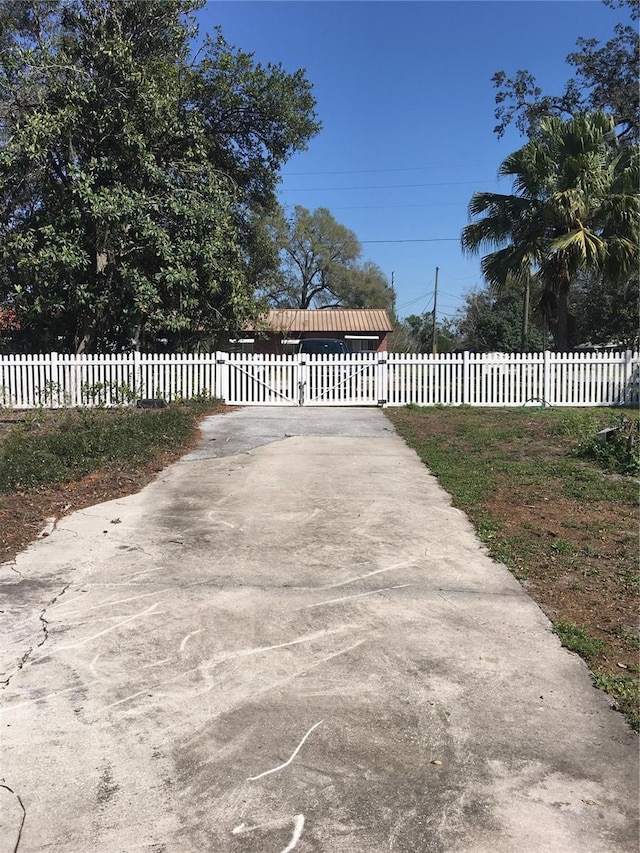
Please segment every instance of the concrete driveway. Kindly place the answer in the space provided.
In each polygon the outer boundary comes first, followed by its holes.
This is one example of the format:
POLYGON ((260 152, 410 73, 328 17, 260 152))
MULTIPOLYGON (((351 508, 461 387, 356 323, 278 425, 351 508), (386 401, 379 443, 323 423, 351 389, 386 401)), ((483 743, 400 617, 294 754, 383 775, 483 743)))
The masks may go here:
POLYGON ((0 853, 39 851, 70 853, 290 853, 630 853, 637 850, 638 775, 636 738, 591 681, 582 661, 561 648, 546 619, 504 567, 488 560, 468 523, 378 410, 252 409, 208 419, 199 449, 165 471, 139 494, 74 513, 2 571, 2 699, 0 793, 0 853))

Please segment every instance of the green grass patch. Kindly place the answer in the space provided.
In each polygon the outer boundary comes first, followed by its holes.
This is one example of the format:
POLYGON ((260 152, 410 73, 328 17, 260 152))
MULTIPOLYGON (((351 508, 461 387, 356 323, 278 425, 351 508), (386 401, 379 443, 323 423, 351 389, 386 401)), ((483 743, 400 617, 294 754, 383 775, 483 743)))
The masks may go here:
POLYGON ((566 540, 557 538, 552 541, 550 546, 553 551, 558 554, 570 555, 574 554, 576 550, 573 544, 566 540))
POLYGON ((556 435, 568 437, 573 440, 582 441, 589 440, 598 430, 611 423, 611 416, 608 412, 604 418, 593 410, 567 409, 559 410, 551 425, 551 432, 556 435))
POLYGON ((106 409, 85 409, 67 410, 52 421, 35 417, 16 427, 0 442, 0 493, 31 490, 43 485, 77 479, 101 468, 142 463, 152 459, 155 454, 183 445, 194 433, 198 417, 212 405, 212 401, 198 401, 192 404, 176 404, 160 410, 106 409))
POLYGON ((553 624, 553 630, 560 639, 563 646, 579 655, 589 663, 598 655, 604 653, 606 646, 605 642, 599 638, 590 636, 583 628, 563 621, 555 621, 553 624))
MULTIPOLYGON (((454 495, 459 505, 478 505, 491 493, 493 479, 479 452, 471 465, 469 462, 468 436, 463 422, 458 422, 453 438, 450 429, 446 435, 420 436, 410 420, 396 419, 390 414, 397 430, 416 451, 445 489, 454 495), (462 436, 463 441, 456 440, 456 436, 462 436)), ((423 410, 416 410, 408 408, 420 420, 423 416, 423 410)))
POLYGON ((632 728, 636 731, 640 731, 640 688, 637 681, 629 676, 612 676, 601 673, 595 673, 593 680, 596 687, 604 691, 613 697, 618 708, 625 716, 632 728))
POLYGON ((529 567, 534 554, 526 535, 511 535, 499 537, 487 543, 490 557, 495 560, 502 563, 509 568, 518 580, 526 580, 530 572, 529 567))

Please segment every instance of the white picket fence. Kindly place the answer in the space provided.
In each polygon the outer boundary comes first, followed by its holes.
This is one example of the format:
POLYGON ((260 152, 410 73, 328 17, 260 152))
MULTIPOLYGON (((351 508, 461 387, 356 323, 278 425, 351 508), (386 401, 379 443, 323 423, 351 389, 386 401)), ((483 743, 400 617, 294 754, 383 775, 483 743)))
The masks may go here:
POLYGON ((65 355, 61 354, 0 356, 0 407, 18 408, 127 405, 146 398, 187 399, 200 395, 217 397, 232 405, 396 405, 414 404, 423 405, 522 406, 526 405, 579 406, 639 405, 640 359, 638 352, 624 353, 438 354, 363 353, 343 356, 301 355, 278 356, 235 354, 220 352, 201 354, 169 354, 65 355))

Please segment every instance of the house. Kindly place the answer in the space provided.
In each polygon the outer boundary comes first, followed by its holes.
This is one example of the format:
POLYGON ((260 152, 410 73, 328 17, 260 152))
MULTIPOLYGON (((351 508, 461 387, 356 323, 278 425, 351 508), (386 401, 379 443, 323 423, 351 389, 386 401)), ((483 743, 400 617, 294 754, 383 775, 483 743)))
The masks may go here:
POLYGON ((0 307, 0 332, 14 332, 20 330, 20 323, 17 312, 15 309, 7 307, 0 307))
POLYGON ((19 317, 15 309, 8 307, 0 307, 0 351, 10 351, 21 328, 19 317))
POLYGON ((232 349, 243 352, 266 354, 284 354, 296 352, 301 340, 309 338, 328 338, 344 340, 351 352, 383 352, 387 350, 388 334, 394 330, 385 309, 361 309, 328 308, 324 309, 271 309, 256 327, 245 330, 242 337, 231 342, 232 349))

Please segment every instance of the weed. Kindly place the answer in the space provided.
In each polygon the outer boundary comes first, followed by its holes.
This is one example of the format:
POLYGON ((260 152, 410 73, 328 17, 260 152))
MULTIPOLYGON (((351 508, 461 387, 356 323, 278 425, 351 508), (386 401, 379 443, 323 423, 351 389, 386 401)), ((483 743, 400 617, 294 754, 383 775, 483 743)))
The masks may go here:
POLYGON ((561 410, 551 429, 552 434, 569 437, 581 441, 586 441, 590 440, 600 427, 597 418, 593 412, 586 412, 573 409, 561 410))
POLYGON ((614 697, 618 709, 623 712, 632 728, 636 731, 640 731, 640 689, 636 680, 629 676, 612 676, 602 673, 595 673, 593 677, 594 685, 614 697))
POLYGON ((603 653, 606 648, 605 642, 599 638, 589 636, 585 630, 573 624, 561 621, 555 621, 553 624, 553 630, 560 639, 563 646, 583 657, 586 661, 591 662, 595 656, 603 653))
POLYGON ((554 539, 551 543, 551 549, 555 552, 559 554, 569 555, 575 553, 575 548, 572 543, 566 540, 560 539, 554 539))
POLYGON ((56 382, 48 379, 44 384, 41 394, 42 403, 49 405, 64 405, 67 399, 67 395, 64 392, 63 386, 56 382))
POLYGON ((517 578, 522 580, 528 577, 529 571, 527 563, 530 556, 530 551, 526 537, 518 535, 512 535, 508 536, 497 536, 488 542, 489 555, 496 561, 504 564, 513 571, 517 578))
POLYGON ((592 460, 599 464, 603 469, 626 475, 636 476, 640 475, 640 421, 623 416, 619 423, 614 425, 614 431, 604 435, 595 429, 588 435, 582 436, 580 441, 572 450, 572 455, 578 458, 592 460))
POLYGON ((585 569, 584 569, 582 574, 585 579, 589 577, 597 577, 600 573, 598 569, 594 568, 587 568, 585 569))
MULTIPOLYGON (((621 639, 624 645, 629 651, 636 652, 640 651, 640 636, 635 632, 624 626, 619 626, 613 633, 621 639)), ((640 660, 636 657, 635 661, 626 663, 626 667, 632 672, 637 672, 639 668, 640 660)))
POLYGON ((634 568, 630 567, 625 571, 617 574, 618 580, 622 587, 635 594, 640 593, 640 573, 634 568))
POLYGON ((632 649, 635 651, 640 651, 640 638, 637 636, 627 631, 623 631, 623 637, 624 639, 630 647, 632 649))
POLYGON ((598 559, 602 556, 602 552, 600 548, 596 546, 589 544, 583 545, 583 552, 586 558, 598 559))
POLYGON ((493 519, 486 513, 482 513, 476 521, 477 526, 477 530, 481 538, 484 542, 488 542, 494 538, 496 533, 500 530, 501 525, 493 519))
POLYGON ((138 394, 135 388, 131 388, 128 384, 113 382, 99 382, 93 383, 83 382, 81 388, 82 399, 87 403, 99 406, 104 406, 108 404, 115 404, 117 405, 133 403, 138 394))

